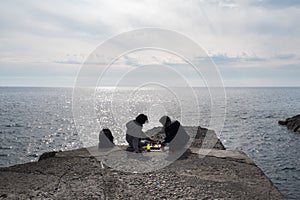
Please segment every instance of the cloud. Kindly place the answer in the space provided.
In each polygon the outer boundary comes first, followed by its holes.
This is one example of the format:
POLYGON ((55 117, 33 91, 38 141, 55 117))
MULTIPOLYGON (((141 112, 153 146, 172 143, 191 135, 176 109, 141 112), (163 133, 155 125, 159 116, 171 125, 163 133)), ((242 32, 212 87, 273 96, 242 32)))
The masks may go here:
POLYGON ((277 54, 273 56, 274 59, 287 60, 295 59, 299 60, 300 59, 296 57, 296 54, 277 54))
POLYGON ((266 58, 262 58, 254 56, 249 56, 246 54, 244 54, 240 56, 236 56, 230 57, 232 56, 228 56, 225 54, 216 54, 218 55, 214 55, 211 57, 213 61, 217 64, 227 64, 225 65, 236 63, 234 64, 238 63, 239 64, 247 62, 249 63, 252 62, 259 62, 259 63, 267 61, 267 59, 266 58))
MULTIPOLYGON (((144 27, 158 27, 170 29, 183 33, 201 45, 208 53, 225 74, 233 68, 257 68, 263 65, 265 70, 276 70, 281 66, 299 66, 300 50, 300 12, 299 1, 259 0, 252 1, 248 0, 241 1, 231 0, 214 0, 210 1, 198 0, 167 0, 163 1, 153 0, 129 1, 114 0, 110 1, 84 0, 75 0, 71 2, 66 0, 24 1, 18 0, 0 1, 0 73, 5 74, 9 71, 8 66, 13 66, 9 74, 21 72, 24 67, 38 64, 41 69, 45 68, 45 71, 29 68, 24 74, 39 74, 39 76, 48 76, 52 70, 56 73, 57 67, 51 67, 53 65, 67 68, 60 73, 71 75, 76 73, 66 71, 76 69, 94 49, 99 44, 112 36, 121 32, 144 27), (77 67, 68 67, 76 64, 77 67)), ((134 66, 142 62, 140 58, 128 57, 124 60, 126 65, 134 66)), ((156 62, 169 63, 175 64, 181 61, 166 58, 152 57, 150 62, 157 58, 156 62)), ((175 41, 173 45, 181 46, 175 41)), ((146 63, 149 61, 144 59, 142 63, 146 63)), ((255 74, 249 73, 249 78, 255 74)))
MULTIPOLYGON (((90 6, 85 6, 90 4, 84 4, 84 1, 74 1, 71 3, 65 0, 59 1, 46 1, 40 2, 29 0, 25 2, 18 0, 9 1, 1 2, 1 18, 0 22, 2 27, 4 27, 2 34, 13 32, 23 32, 46 37, 55 37, 64 38, 78 36, 83 36, 88 37, 95 34, 105 34, 106 32, 110 33, 109 28, 106 24, 100 17, 89 15, 91 17, 87 18, 86 16, 91 8, 90 6)), ((95 12, 94 8, 91 12, 95 12)))
POLYGON ((297 0, 288 0, 284 1, 280 0, 253 0, 255 1, 251 1, 250 5, 261 7, 267 8, 278 9, 282 9, 292 7, 298 7, 300 6, 300 2, 297 0))

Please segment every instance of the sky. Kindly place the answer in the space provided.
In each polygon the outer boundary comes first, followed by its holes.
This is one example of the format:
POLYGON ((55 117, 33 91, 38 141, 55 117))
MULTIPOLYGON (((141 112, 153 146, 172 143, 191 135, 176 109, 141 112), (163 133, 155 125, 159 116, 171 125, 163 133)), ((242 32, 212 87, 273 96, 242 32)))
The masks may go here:
MULTIPOLYGON (((199 44, 215 64, 226 87, 285 86, 300 86, 300 20, 300 0, 239 0, 131 0, 75 0, 71 1, 63 0, 47 0, 37 1, 5 0, 0 2, 0 86, 37 86, 72 87, 83 64, 89 56, 100 44, 119 34, 141 28, 150 27, 172 30, 184 35, 199 44)), ((143 64, 157 64, 161 63, 174 67, 179 66, 188 79, 194 80, 194 72, 173 56, 169 57, 163 54, 149 57, 137 54, 124 55, 116 64, 111 76, 120 77, 120 69, 131 69, 143 64)), ((108 80, 105 85, 111 85, 108 80)))

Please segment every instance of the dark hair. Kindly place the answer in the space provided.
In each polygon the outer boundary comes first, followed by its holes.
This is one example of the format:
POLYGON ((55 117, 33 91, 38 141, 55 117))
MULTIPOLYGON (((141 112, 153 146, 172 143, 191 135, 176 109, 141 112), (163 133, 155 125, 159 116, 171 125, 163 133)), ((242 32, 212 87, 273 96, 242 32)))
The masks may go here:
POLYGON ((147 116, 143 114, 139 114, 136 118, 135 121, 140 124, 142 125, 146 123, 145 122, 149 119, 148 118, 147 116))
POLYGON ((160 118, 159 122, 164 126, 168 126, 171 122, 171 120, 169 116, 164 116, 160 118))
POLYGON ((108 138, 110 142, 115 143, 113 142, 114 138, 110 129, 106 128, 105 128, 103 129, 102 130, 102 131, 107 138, 107 140, 108 138))
POLYGON ((111 131, 109 130, 111 129, 105 128, 101 130, 99 134, 99 139, 98 148, 99 150, 103 150, 109 148, 113 148, 114 146, 114 138, 111 131))
POLYGON ((166 118, 166 124, 169 124, 171 121, 170 117, 168 115, 166 118))

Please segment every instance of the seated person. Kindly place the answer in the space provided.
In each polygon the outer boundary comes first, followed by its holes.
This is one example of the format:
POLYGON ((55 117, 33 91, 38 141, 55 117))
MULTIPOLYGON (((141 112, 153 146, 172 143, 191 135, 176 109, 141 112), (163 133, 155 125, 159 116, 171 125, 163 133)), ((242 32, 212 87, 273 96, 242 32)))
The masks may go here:
POLYGON ((99 150, 103 149, 112 148, 114 147, 114 138, 110 130, 111 129, 105 128, 101 130, 99 134, 99 139, 98 148, 99 150))
POLYGON ((172 152, 185 152, 186 150, 186 146, 190 138, 188 134, 186 133, 184 129, 181 125, 179 121, 171 121, 170 117, 166 116, 164 116, 158 121, 163 125, 163 129, 162 130, 165 134, 165 138, 163 142, 162 143, 163 146, 169 146, 169 150, 172 152))
POLYGON ((127 129, 126 134, 126 141, 128 142, 129 146, 129 148, 127 148, 127 151, 132 151, 136 153, 140 153, 142 151, 139 149, 143 146, 145 146, 145 144, 140 141, 143 140, 150 140, 152 139, 148 138, 142 130, 144 124, 148 121, 148 117, 146 116, 147 115, 141 114, 137 116, 135 120, 129 121, 126 125, 127 129))

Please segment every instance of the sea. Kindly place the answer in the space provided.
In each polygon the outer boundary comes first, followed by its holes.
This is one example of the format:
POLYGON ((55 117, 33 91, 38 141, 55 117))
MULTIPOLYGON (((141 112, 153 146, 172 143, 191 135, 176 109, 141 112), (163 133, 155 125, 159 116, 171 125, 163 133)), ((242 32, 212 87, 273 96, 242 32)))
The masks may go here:
POLYGON ((279 190, 289 199, 300 199, 300 134, 294 133, 279 125, 277 121, 300 114, 300 87, 259 87, 253 88, 249 87, 216 89, 212 93, 210 88, 194 88, 190 89, 180 88, 107 88, 85 89, 81 92, 72 88, 20 87, 0 87, 0 167, 5 167, 23 163, 37 161, 39 156, 44 152, 51 151, 68 150, 97 144, 98 140, 97 134, 100 128, 111 128, 117 144, 124 144, 125 124, 139 113, 147 114, 150 122, 145 126, 145 130, 159 126, 159 118, 164 115, 168 115, 173 119, 179 120, 183 125, 205 127, 217 130, 218 136, 227 149, 244 151, 253 160, 272 181, 279 190))

